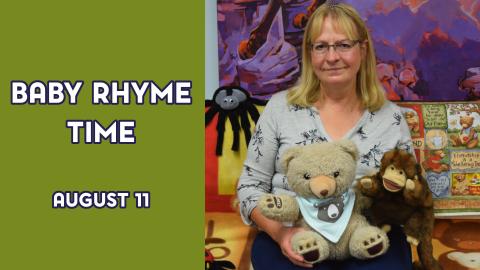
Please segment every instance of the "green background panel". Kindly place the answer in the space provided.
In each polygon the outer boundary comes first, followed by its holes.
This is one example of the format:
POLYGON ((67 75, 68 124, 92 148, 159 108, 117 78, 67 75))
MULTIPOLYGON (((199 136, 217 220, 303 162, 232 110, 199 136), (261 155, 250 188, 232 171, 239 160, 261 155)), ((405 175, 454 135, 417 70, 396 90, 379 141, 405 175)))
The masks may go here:
POLYGON ((447 120, 448 122, 446 108, 444 104, 424 104, 422 109, 423 115, 424 125, 426 129, 432 129, 436 128, 445 129, 447 128, 447 120))
POLYGON ((40 1, 13 1, 0 4, 0 141, 1 145, 0 186, 0 269, 200 269, 203 265, 204 164, 204 122, 203 118, 204 82, 204 1, 198 1, 40 1), (91 80, 154 80, 161 88, 171 80, 191 80, 193 105, 98 105, 91 105, 91 80), (58 190, 118 190, 151 192, 151 209, 136 209, 132 193, 127 209, 51 209, 51 194, 58 190), (84 84, 78 98, 78 105, 10 105, 10 83, 11 79, 29 82, 36 80, 84 80, 84 84), (97 120, 105 126, 118 119, 136 119, 135 134, 138 142, 133 145, 116 145, 104 142, 100 145, 70 144, 70 130, 64 126, 67 119, 97 120))

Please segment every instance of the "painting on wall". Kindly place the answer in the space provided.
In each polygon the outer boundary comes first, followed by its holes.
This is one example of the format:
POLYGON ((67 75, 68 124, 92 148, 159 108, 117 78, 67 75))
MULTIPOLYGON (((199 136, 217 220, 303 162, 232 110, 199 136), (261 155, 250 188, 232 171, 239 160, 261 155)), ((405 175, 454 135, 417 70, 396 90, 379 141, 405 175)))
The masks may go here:
MULTIPOLYGON (((480 99, 480 0, 405 0, 401 1, 385 0, 375 0, 361 1, 346 0, 337 2, 345 2, 355 7, 366 22, 372 36, 377 56, 378 75, 389 99, 396 101, 467 101, 480 99)), ((286 89, 293 85, 299 76, 301 67, 301 45, 304 27, 308 19, 316 8, 328 1, 322 0, 217 0, 219 71, 220 86, 236 85, 242 87, 258 98, 267 99, 275 92, 286 89)))

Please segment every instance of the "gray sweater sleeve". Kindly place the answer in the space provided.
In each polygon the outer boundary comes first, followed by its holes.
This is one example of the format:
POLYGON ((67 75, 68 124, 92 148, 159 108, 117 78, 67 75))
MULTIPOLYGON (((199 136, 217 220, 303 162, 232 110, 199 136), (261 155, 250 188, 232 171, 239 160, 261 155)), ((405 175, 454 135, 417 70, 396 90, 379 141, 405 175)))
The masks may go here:
POLYGON ((399 129, 399 140, 396 146, 400 149, 406 150, 415 156, 414 149, 410 132, 406 121, 404 117, 404 115, 401 111, 401 109, 397 106, 399 112, 401 116, 400 124, 399 129))
POLYGON ((237 195, 240 202, 240 210, 243 221, 247 224, 252 224, 250 217, 252 210, 256 207, 258 199, 262 194, 271 192, 272 188, 272 178, 275 172, 275 162, 278 151, 279 144, 277 134, 277 130, 275 118, 275 107, 270 99, 261 115, 257 123, 248 147, 247 154, 237 188, 237 195))

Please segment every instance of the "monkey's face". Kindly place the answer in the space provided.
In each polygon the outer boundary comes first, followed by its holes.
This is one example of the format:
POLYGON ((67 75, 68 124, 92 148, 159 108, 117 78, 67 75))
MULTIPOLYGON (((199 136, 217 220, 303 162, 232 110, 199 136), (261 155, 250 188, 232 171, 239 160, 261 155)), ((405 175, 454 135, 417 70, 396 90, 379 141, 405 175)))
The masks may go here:
POLYGON ((391 192, 397 192, 402 190, 406 183, 407 178, 406 177, 405 171, 401 169, 397 169, 393 164, 390 164, 385 170, 384 174, 382 176, 383 181, 383 185, 385 189, 391 192))

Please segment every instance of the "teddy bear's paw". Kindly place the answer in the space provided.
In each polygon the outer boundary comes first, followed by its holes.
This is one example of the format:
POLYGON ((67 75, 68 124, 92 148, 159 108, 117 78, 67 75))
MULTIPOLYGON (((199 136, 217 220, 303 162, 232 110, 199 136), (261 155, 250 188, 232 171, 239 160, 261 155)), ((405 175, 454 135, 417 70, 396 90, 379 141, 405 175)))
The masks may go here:
POLYGON ((413 180, 409 179, 407 179, 405 187, 407 190, 412 191, 415 189, 415 182, 413 180))
POLYGON ((326 259, 329 255, 329 249, 328 244, 325 239, 318 234, 312 231, 302 231, 297 233, 293 236, 291 241, 292 245, 292 249, 297 253, 303 256, 306 261, 310 263, 314 263, 322 261, 326 259))
POLYGON ((409 235, 407 235, 407 242, 415 246, 418 246, 419 242, 419 240, 414 237, 413 237, 409 235))
POLYGON ((373 185, 372 179, 368 178, 362 178, 360 181, 360 185, 365 189, 370 189, 374 186, 373 185))
POLYGON ((368 225, 369 226, 357 228, 354 232, 350 240, 349 246, 351 255, 354 257, 361 259, 373 258, 385 253, 389 246, 389 241, 385 231, 377 227, 372 226, 368 225))
POLYGON ((282 195, 278 196, 270 194, 264 194, 259 200, 257 205, 261 211, 263 215, 269 218, 280 221, 287 221, 291 219, 295 219, 295 215, 299 216, 298 215, 298 210, 295 214, 295 208, 292 204, 292 198, 286 195, 282 195))

